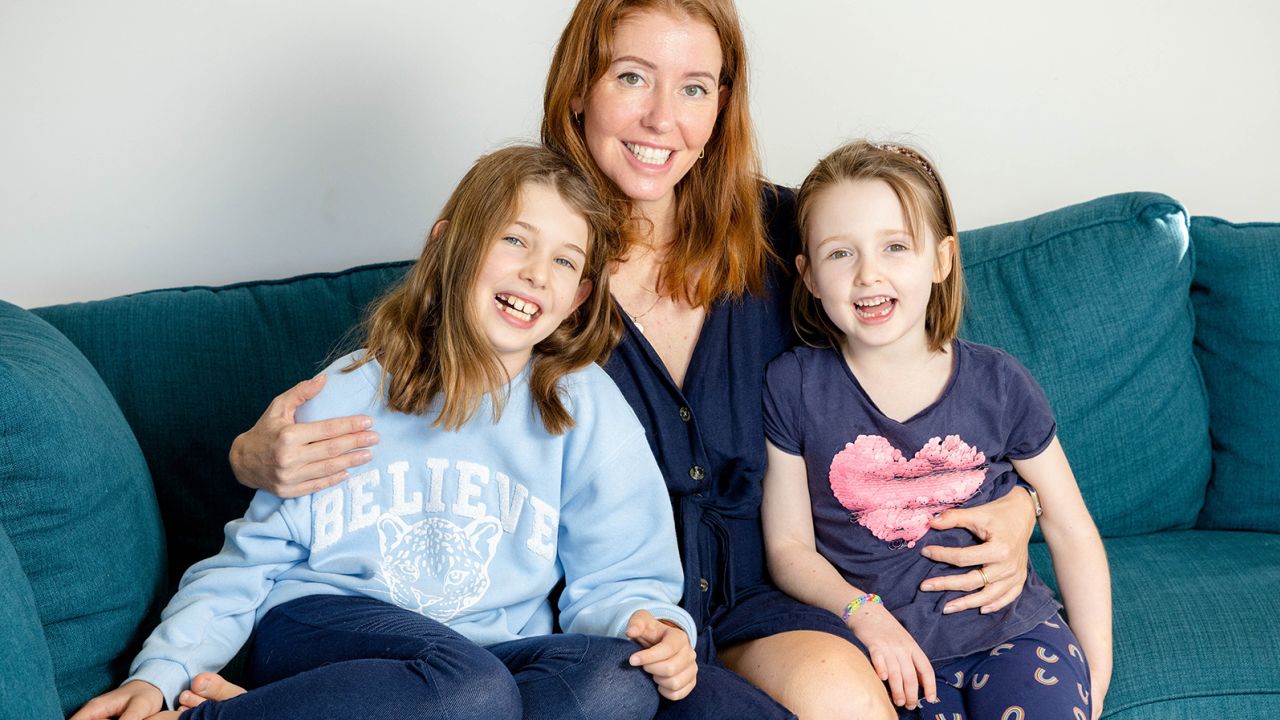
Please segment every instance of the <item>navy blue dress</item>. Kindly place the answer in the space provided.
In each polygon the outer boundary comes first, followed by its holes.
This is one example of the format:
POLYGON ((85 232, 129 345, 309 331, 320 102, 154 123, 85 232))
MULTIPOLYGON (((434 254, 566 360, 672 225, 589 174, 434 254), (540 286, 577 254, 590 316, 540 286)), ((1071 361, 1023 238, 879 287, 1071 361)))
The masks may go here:
POLYGON ((673 381, 656 352, 628 317, 623 339, 605 367, 639 417, 670 491, 686 579, 682 604, 699 625, 698 652, 701 662, 714 661, 716 649, 791 630, 820 630, 853 640, 851 634, 834 614, 797 602, 774 587, 767 575, 760 518, 762 483, 766 465, 762 404, 764 368, 771 359, 795 344, 789 313, 793 261, 796 253, 795 200, 792 190, 779 187, 777 195, 764 191, 768 236, 782 262, 771 265, 765 294, 717 301, 709 308, 681 389, 673 381))

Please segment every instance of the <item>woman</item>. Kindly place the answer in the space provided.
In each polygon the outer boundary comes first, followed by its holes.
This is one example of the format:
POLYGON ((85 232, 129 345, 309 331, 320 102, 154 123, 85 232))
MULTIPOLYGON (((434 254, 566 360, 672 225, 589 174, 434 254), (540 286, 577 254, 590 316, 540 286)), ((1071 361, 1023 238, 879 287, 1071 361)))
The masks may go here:
MULTIPOLYGON (((792 600, 771 585, 765 572, 759 517, 760 488, 765 462, 760 395, 764 364, 794 342, 787 313, 790 279, 785 269, 796 252, 793 196, 762 185, 748 109, 745 45, 732 0, 581 0, 557 46, 544 97, 543 142, 575 159, 610 198, 631 245, 611 277, 613 296, 628 318, 624 338, 606 367, 640 418, 670 489, 686 573, 684 606, 698 622, 701 666, 697 687, 685 700, 664 704, 660 717, 894 717, 884 686, 838 617, 792 600)), ((305 381, 276 399, 254 427, 234 441, 230 460, 241 483, 290 497, 332 485, 373 456, 366 448, 377 441, 366 418, 344 418, 313 424, 294 424, 293 413, 324 381, 305 381)), ((1001 607, 1018 594, 1027 570, 1026 544, 1035 520, 1031 497, 1017 491, 984 507, 949 511, 934 526, 967 528, 988 542, 971 548, 932 548, 929 557, 972 570, 932 581, 926 590, 977 591, 951 602, 956 609, 1001 607)))

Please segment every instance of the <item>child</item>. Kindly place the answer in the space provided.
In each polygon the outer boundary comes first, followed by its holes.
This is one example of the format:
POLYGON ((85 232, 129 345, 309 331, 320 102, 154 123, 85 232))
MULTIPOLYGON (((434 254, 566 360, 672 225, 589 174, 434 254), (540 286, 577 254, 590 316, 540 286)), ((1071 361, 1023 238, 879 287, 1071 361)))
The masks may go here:
MULTIPOLYGON (((915 710, 921 689, 926 700, 917 718, 974 718, 1031 718, 1098 718, 1112 669, 1110 589, 1104 550, 1056 436, 1056 424, 1041 389, 1022 365, 1004 351, 956 339, 964 290, 953 213, 942 182, 925 157, 907 147, 856 142, 834 151, 811 172, 798 193, 798 215, 803 246, 792 313, 799 333, 812 347, 798 347, 774 360, 767 371, 764 403, 768 458, 762 511, 770 572, 781 588, 800 599, 843 616, 898 705, 915 710), (1031 572, 1020 597, 997 612, 951 612, 945 604, 960 594, 920 592, 922 582, 950 571, 920 554, 924 545, 971 546, 976 540, 964 530, 937 530, 922 544, 933 517, 950 507, 988 502, 1009 492, 1022 479, 1043 501, 1042 524, 1071 624, 1064 624, 1052 592, 1031 572)), ((964 573, 975 590, 990 582, 980 567, 964 573)))
POLYGON ((490 718, 652 717, 660 694, 675 700, 692 690, 695 673, 692 618, 676 605, 683 582, 669 500, 640 425, 623 397, 595 362, 608 353, 621 327, 607 288, 607 266, 619 242, 606 210, 577 169, 546 149, 522 145, 481 157, 449 199, 416 265, 370 316, 367 347, 330 365, 326 389, 302 409, 308 420, 365 412, 373 413, 382 438, 374 468, 316 495, 284 500, 259 491, 244 518, 228 524, 222 553, 191 568, 121 687, 89 702, 74 718, 144 717, 170 706, 198 673, 222 668, 256 628, 249 673, 255 689, 228 699, 200 703, 183 718, 449 717, 490 718), (549 592, 563 578, 559 621, 568 634, 554 634, 549 592))

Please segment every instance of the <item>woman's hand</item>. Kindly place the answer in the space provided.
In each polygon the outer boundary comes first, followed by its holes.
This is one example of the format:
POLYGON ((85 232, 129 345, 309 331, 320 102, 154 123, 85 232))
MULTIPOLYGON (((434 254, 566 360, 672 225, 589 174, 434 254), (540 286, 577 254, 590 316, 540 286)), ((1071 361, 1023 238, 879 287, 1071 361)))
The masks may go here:
POLYGON ((369 431, 372 421, 368 416, 351 416, 310 423, 295 423, 295 413, 302 404, 319 394, 326 382, 323 374, 299 384, 274 399, 253 427, 236 438, 232 445, 229 458, 235 476, 241 484, 285 498, 306 495, 336 484, 348 477, 347 469, 368 462, 373 455, 365 448, 377 443, 378 435, 369 431))
POLYGON ((923 690, 923 697, 931 702, 938 702, 935 677, 931 663, 918 644, 892 614, 879 603, 870 603, 862 605, 850 618, 848 626, 866 647, 873 667, 882 681, 886 682, 893 704, 910 710, 915 709, 923 690))
POLYGON ((983 542, 979 545, 964 547, 929 546, 922 549, 922 554, 929 559, 961 567, 972 567, 971 572, 929 578, 920 585, 922 591, 975 591, 951 601, 944 608, 945 614, 979 607, 982 613, 994 612, 1006 606, 1021 594, 1027 576, 1028 560, 1028 544, 1035 525, 1035 508, 1029 494, 1023 489, 1016 488, 1001 498, 979 506, 946 510, 932 520, 931 527, 936 530, 963 527, 983 542))
POLYGON ((652 676, 661 695, 670 700, 679 700, 687 696, 695 687, 697 671, 696 655, 686 634, 682 629, 658 620, 649 611, 639 610, 631 616, 626 632, 627 637, 646 648, 633 654, 630 658, 630 663, 633 667, 640 666, 652 676))
POLYGON ((103 694, 92 699, 70 718, 70 720, 105 720, 109 718, 118 718, 122 720, 143 720, 161 711, 164 706, 163 694, 157 687, 141 680, 133 680, 116 689, 103 694))

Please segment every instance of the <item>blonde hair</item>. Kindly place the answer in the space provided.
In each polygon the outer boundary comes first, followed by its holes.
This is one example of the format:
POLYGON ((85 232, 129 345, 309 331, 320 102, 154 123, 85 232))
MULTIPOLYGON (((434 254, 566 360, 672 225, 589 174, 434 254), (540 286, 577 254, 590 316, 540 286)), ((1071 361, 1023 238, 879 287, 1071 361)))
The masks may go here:
POLYGON ((540 183, 555 189, 566 204, 586 220, 591 235, 581 279, 593 283, 588 297, 552 334, 533 348, 529 386, 546 430, 560 435, 575 424, 560 396, 558 382, 565 374, 606 359, 623 328, 609 294, 607 267, 621 248, 616 226, 591 184, 571 162, 541 146, 522 145, 506 148, 480 158, 461 180, 441 211, 440 220, 448 220, 442 230, 426 241, 421 254, 402 282, 376 303, 365 324, 367 354, 343 370, 351 371, 376 358, 382 367, 381 386, 387 389, 389 408, 402 413, 425 415, 437 395, 443 395, 443 407, 431 425, 454 431, 472 419, 486 394, 492 397, 494 422, 500 417, 506 396, 496 391, 510 380, 496 352, 481 331, 471 297, 483 261, 495 238, 518 216, 521 191, 528 183, 540 183))
POLYGON ((720 41, 723 63, 719 81, 728 94, 702 158, 675 187, 677 232, 662 269, 658 290, 700 307, 723 297, 763 291, 767 262, 775 257, 765 240, 761 206, 762 180, 749 111, 746 46, 733 0, 580 0, 556 47, 546 84, 541 135, 543 143, 573 159, 585 171, 608 202, 629 243, 636 241, 638 226, 632 215, 632 202, 600 170, 586 145, 582 125, 574 121, 572 108, 575 102, 584 102, 594 84, 604 77, 613 59, 613 39, 620 21, 642 12, 662 12, 707 23, 714 29, 720 41))
MULTIPOLYGON (((957 234, 954 211, 944 184, 927 157, 918 150, 899 144, 878 144, 860 140, 840 147, 819 161, 803 182, 797 196, 797 217, 806 264, 811 266, 807 240, 810 228, 810 214, 817 197, 825 190, 843 181, 882 180, 893 190, 905 212, 910 235, 922 239, 921 230, 928 230, 939 242, 957 234)), ((965 289, 958 242, 954 242, 947 276, 932 289, 926 310, 925 326, 930 350, 940 351, 956 337, 962 319, 965 289)), ((808 345, 838 347, 843 334, 827 315, 819 300, 815 298, 802 280, 795 283, 792 301, 792 317, 797 333, 808 345)))

